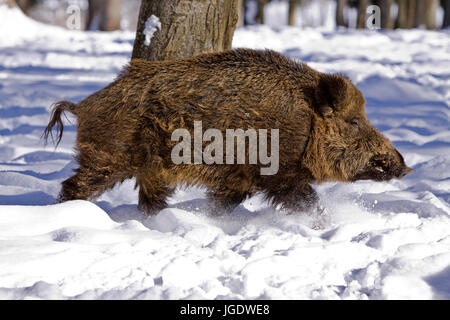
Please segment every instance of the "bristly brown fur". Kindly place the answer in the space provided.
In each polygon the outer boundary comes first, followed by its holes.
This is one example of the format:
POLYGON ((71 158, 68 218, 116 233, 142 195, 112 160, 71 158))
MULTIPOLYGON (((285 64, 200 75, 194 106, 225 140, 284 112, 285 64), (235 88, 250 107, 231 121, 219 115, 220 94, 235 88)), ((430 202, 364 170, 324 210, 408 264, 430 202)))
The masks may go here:
POLYGON ((76 147, 78 167, 75 175, 63 182, 59 200, 93 199, 119 182, 134 176, 139 190, 139 207, 148 214, 155 213, 166 206, 166 199, 178 184, 207 186, 210 196, 221 209, 231 210, 247 197, 262 192, 267 199, 292 211, 304 211, 316 205, 318 198, 310 184, 326 181, 354 181, 357 177, 384 180, 404 174, 405 166, 402 158, 389 141, 370 124, 364 112, 364 98, 358 89, 345 77, 320 73, 299 62, 293 61, 273 51, 238 49, 173 61, 156 61, 134 60, 122 71, 114 82, 75 105, 69 102, 57 102, 44 135, 46 139, 55 125, 59 127, 58 143, 64 130, 60 115, 66 110, 76 114, 78 122, 76 147), (278 173, 271 176, 260 175, 260 165, 174 164, 171 160, 171 150, 176 143, 170 139, 174 129, 185 128, 192 133, 195 120, 201 120, 204 129, 215 128, 224 133, 226 129, 279 129, 279 154, 280 164, 278 173), (382 170, 377 166, 390 162, 382 170))

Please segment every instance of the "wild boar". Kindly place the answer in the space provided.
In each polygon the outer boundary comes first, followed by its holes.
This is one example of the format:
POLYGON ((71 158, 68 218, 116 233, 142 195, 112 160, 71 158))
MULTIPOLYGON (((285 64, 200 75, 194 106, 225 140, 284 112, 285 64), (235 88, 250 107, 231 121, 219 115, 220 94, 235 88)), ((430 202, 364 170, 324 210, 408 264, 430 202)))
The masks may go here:
MULTIPOLYGON (((317 205, 319 199, 311 185, 329 181, 351 182, 362 179, 381 181, 402 177, 413 170, 405 165, 403 157, 392 145, 390 141, 371 125, 364 111, 365 98, 346 76, 316 72, 304 63, 291 60, 276 52, 268 50, 237 49, 218 53, 205 54, 175 61, 156 61, 132 60, 111 84, 78 103, 62 101, 55 104, 50 121, 44 133, 46 140, 56 124, 59 128, 57 143, 61 138, 63 131, 62 113, 67 110, 77 116, 76 160, 79 166, 74 175, 63 182, 58 201, 81 199, 92 200, 117 183, 135 176, 139 194, 139 208, 147 214, 154 214, 166 207, 166 200, 178 184, 206 186, 217 212, 231 211, 247 197, 261 192, 273 204, 293 212, 309 210, 317 205), (260 174, 261 163, 200 163, 196 162, 174 163, 171 155, 177 143, 172 136, 175 130, 183 128, 194 135, 194 125, 199 120, 204 128, 214 128, 225 135, 227 129, 278 129, 277 145, 278 165, 276 174, 260 174)), ((247 149, 245 153, 247 159, 251 150, 247 149)), ((223 150, 214 150, 221 156, 223 150)), ((208 144, 203 140, 202 147, 208 144)))

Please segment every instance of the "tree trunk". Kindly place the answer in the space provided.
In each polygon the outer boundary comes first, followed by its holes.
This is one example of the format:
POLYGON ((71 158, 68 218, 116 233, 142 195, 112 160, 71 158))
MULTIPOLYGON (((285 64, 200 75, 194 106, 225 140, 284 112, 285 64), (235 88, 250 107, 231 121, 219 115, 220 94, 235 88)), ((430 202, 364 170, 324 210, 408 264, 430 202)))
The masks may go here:
POLYGON ((16 2, 17 4, 23 12, 28 16, 30 5, 31 7, 30 0, 17 0, 16 2))
POLYGON ((415 23, 415 19, 416 13, 415 14, 416 8, 416 1, 412 0, 408 0, 408 15, 407 24, 407 28, 413 28, 415 23))
POLYGON ((248 20, 247 11, 247 4, 248 0, 243 0, 243 22, 244 26, 252 24, 252 20, 251 22, 249 18, 248 20))
POLYGON ((445 28, 450 26, 450 0, 443 0, 444 16, 443 26, 441 27, 445 28))
POLYGON ((256 23, 263 24, 264 24, 264 10, 266 3, 267 5, 268 0, 258 0, 257 3, 257 11, 255 19, 256 23))
POLYGON ((121 11, 122 4, 122 0, 89 0, 88 18, 87 25, 87 29, 91 30, 96 29, 103 31, 111 31, 120 29, 121 11))
MULTIPOLYGON (((6 3, 6 5, 10 8, 16 7, 17 5, 16 0, 7 0, 6 3)), ((1 5, 1 1, 0 3, 1 5)))
POLYGON ((425 1, 423 0, 410 0, 414 2, 415 2, 416 9, 415 12, 415 16, 414 27, 418 27, 424 24, 425 24, 425 1))
POLYGON ((401 28, 403 29, 407 28, 408 24, 408 0, 397 0, 398 8, 398 12, 396 26, 397 28, 401 28))
POLYGON ((232 39, 238 18, 237 8, 238 0, 224 0, 142 0, 140 9, 135 41, 132 55, 132 59, 139 58, 149 60, 171 60, 194 56, 203 53, 222 51, 231 48, 232 39), (144 32, 147 19, 153 22, 153 36, 147 34, 147 42, 144 32))
POLYGON ((109 31, 116 30, 120 29, 121 12, 122 4, 122 0, 107 0, 106 11, 104 15, 105 18, 101 20, 100 26, 100 30, 105 31, 109 31))
POLYGON ((366 27, 366 11, 369 4, 369 1, 367 0, 360 0, 359 3, 358 7, 357 26, 358 29, 362 29, 366 27))
POLYGON ((289 0, 289 4, 288 19, 288 25, 293 26, 295 25, 295 13, 297 6, 299 6, 301 4, 301 0, 289 0))
POLYGON ((237 8, 237 12, 238 18, 237 27, 241 27, 244 23, 245 7, 244 0, 238 0, 237 8))
POLYGON ((337 0, 336 15, 336 22, 337 26, 341 26, 346 27, 348 26, 344 19, 344 9, 347 4, 348 1, 346 0, 337 0))
POLYGON ((436 29, 436 12, 438 5, 438 0, 425 0, 425 22, 426 28, 430 30, 435 29, 436 29))
POLYGON ((393 0, 381 0, 379 1, 381 12, 381 28, 388 29, 393 29, 395 22, 391 15, 391 10, 393 2, 393 0))
POLYGON ((86 24, 86 30, 94 30, 98 28, 101 10, 100 9, 99 2, 95 0, 88 0, 88 14, 86 24))

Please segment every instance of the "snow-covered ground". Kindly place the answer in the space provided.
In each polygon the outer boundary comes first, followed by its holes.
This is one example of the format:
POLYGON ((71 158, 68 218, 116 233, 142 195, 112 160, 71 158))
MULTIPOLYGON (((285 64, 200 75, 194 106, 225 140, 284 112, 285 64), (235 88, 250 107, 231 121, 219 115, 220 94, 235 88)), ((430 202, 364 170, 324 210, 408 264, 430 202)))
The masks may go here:
POLYGON ((346 73, 363 92, 368 102, 367 113, 372 122, 389 137, 415 171, 404 179, 385 183, 368 182, 327 184, 316 187, 330 212, 329 220, 321 230, 312 229, 312 218, 306 215, 286 216, 267 207, 260 197, 251 198, 226 218, 210 218, 195 209, 204 203, 204 191, 200 189, 179 190, 171 200, 171 207, 147 219, 136 209, 137 197, 133 181, 128 181, 102 196, 96 203, 76 201, 52 205, 60 187, 60 182, 70 176, 75 164, 71 159, 76 130, 74 124, 67 126, 61 145, 56 151, 50 146, 44 147, 40 137, 49 118, 48 108, 55 100, 66 99, 78 101, 109 83, 130 57, 134 33, 128 32, 105 33, 70 31, 33 22, 17 11, 0 7, 0 299, 52 298, 101 299, 259 298, 278 299, 383 299, 406 298, 429 299, 450 299, 450 31, 406 31, 384 32, 344 30, 335 32, 262 26, 236 30, 233 47, 271 48, 304 61, 320 71, 346 73))

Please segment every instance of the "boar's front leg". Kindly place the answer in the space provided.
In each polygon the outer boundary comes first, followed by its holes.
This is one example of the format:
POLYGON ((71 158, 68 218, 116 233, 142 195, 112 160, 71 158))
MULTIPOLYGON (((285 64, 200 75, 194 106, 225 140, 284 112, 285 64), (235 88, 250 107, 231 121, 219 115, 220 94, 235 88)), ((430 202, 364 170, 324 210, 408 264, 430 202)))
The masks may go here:
POLYGON ((274 188, 266 192, 267 198, 272 200, 273 205, 281 205, 283 209, 293 213, 296 212, 308 212, 317 209, 319 205, 319 198, 315 190, 307 183, 302 184, 288 185, 282 186, 278 186, 278 188, 274 188))

